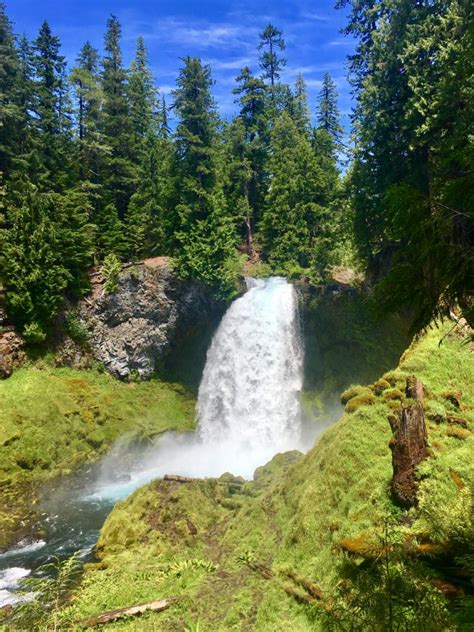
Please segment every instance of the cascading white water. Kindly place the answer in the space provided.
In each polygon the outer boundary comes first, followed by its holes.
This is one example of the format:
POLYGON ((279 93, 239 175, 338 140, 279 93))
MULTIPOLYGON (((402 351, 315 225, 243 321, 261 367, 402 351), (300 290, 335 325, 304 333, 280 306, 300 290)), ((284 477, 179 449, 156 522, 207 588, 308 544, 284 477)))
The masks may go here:
POLYGON ((199 390, 197 408, 197 433, 180 435, 173 432, 161 437, 156 444, 138 451, 133 466, 128 468, 125 482, 117 481, 116 472, 122 477, 124 458, 130 450, 126 443, 123 447, 119 443, 104 460, 95 495, 102 498, 120 498, 147 481, 170 473, 197 477, 218 476, 227 471, 250 478, 256 468, 270 460, 277 452, 306 447, 301 439, 301 425, 299 397, 303 378, 303 357, 299 327, 297 298, 293 286, 280 276, 263 280, 247 279, 248 292, 231 304, 216 332, 208 352, 206 364, 199 390))
POLYGON ((274 452, 298 444, 301 428, 299 397, 302 386, 302 353, 297 308, 297 300, 293 286, 280 276, 267 279, 247 279, 248 291, 231 305, 224 317, 212 341, 198 395, 197 416, 199 434, 204 444, 215 444, 223 441, 234 446, 235 451, 244 448, 255 453, 263 449, 265 453, 274 452))

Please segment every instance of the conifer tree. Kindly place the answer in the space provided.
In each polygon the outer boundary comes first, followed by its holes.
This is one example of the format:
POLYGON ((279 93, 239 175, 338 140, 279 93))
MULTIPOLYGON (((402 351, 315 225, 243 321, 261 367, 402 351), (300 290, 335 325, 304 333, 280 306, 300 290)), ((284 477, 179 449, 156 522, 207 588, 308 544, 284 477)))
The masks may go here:
POLYGON ((129 70, 128 77, 128 95, 130 106, 130 118, 135 147, 138 154, 141 150, 141 144, 148 134, 156 131, 156 114, 158 105, 157 96, 157 90, 155 86, 152 74, 148 64, 146 47, 143 38, 139 37, 137 41, 136 53, 129 70))
POLYGON ((250 179, 248 186, 248 203, 251 209, 250 227, 251 233, 254 233, 260 220, 264 196, 267 184, 267 168, 269 136, 269 130, 267 114, 267 101, 266 88, 262 79, 254 76, 249 67, 244 67, 236 79, 238 85, 234 88, 233 93, 238 96, 237 102, 240 106, 240 112, 239 116, 245 128, 246 142, 245 159, 249 161, 250 179))
POLYGON ((99 69, 99 52, 87 41, 83 46, 77 58, 77 65, 71 70, 70 81, 74 89, 76 100, 76 124, 78 132, 78 156, 80 180, 87 183, 95 198, 99 195, 100 187, 100 177, 107 148, 101 133, 103 96, 100 84, 99 69))
POLYGON ((170 139, 158 137, 154 134, 148 134, 143 140, 142 157, 138 170, 137 187, 130 201, 126 218, 127 254, 133 260, 141 259, 145 257, 168 254, 173 226, 168 211, 171 204, 172 188, 172 167, 173 147, 170 139))
POLYGON ((359 253, 373 267, 384 252, 399 252, 392 257, 393 269, 382 286, 380 296, 389 311, 407 304, 415 312, 414 330, 427 325, 434 315, 446 313, 458 302, 470 324, 474 323, 474 310, 472 295, 474 214, 470 192, 473 180, 472 157, 469 140, 473 116, 472 57, 472 11, 468 3, 435 1, 428 3, 399 2, 378 4, 365 0, 357 3, 344 1, 339 4, 351 7, 346 32, 358 38, 357 50, 351 61, 351 78, 357 99, 354 121, 356 147, 351 181, 353 193, 354 227, 359 253))
POLYGON ((234 118, 231 124, 226 129, 226 146, 227 152, 225 156, 226 174, 226 184, 225 191, 227 203, 229 210, 235 217, 239 225, 243 227, 246 242, 247 254, 252 258, 254 254, 253 220, 250 202, 250 185, 254 177, 250 148, 246 128, 242 118, 239 116, 234 118))
POLYGON ((71 122, 69 116, 69 106, 65 76, 66 63, 64 56, 60 55, 60 41, 58 37, 54 36, 48 23, 44 21, 41 26, 38 36, 33 43, 34 89, 33 109, 35 114, 34 121, 36 131, 36 150, 39 169, 37 182, 43 190, 60 190, 71 184, 71 171, 70 166, 71 148, 71 122))
POLYGON ((226 214, 225 202, 218 179, 217 154, 217 117, 211 91, 212 81, 210 67, 201 65, 201 59, 186 57, 177 81, 177 88, 174 92, 175 108, 179 118, 176 134, 176 169, 178 190, 176 208, 179 219, 178 246, 176 258, 178 272, 184 277, 195 277, 203 281, 221 295, 227 295, 234 291, 235 272, 232 266, 235 242, 235 229, 231 220, 226 214))
POLYGON ((159 116, 158 135, 163 138, 169 139, 171 135, 171 129, 169 123, 168 107, 166 101, 165 95, 163 93, 161 100, 161 106, 159 116))
POLYGON ((332 146, 332 152, 334 155, 341 145, 342 129, 340 122, 340 115, 337 102, 338 98, 336 86, 329 73, 325 73, 321 90, 318 97, 317 110, 317 128, 323 130, 327 134, 332 146))
POLYGON ((88 197, 82 194, 39 193, 36 187, 27 183, 8 201, 6 225, 0 230, 0 248, 9 314, 29 342, 35 343, 44 341, 66 290, 77 293, 84 289, 86 283, 85 272, 91 261, 93 250, 93 229, 88 220, 89 216, 88 197))
POLYGON ((262 70, 262 79, 267 81, 266 90, 270 98, 266 108, 266 115, 270 127, 274 125, 279 112, 283 110, 290 111, 291 107, 291 92, 288 86, 279 82, 281 73, 287 62, 286 58, 279 55, 279 51, 285 50, 285 43, 283 37, 282 32, 271 24, 269 24, 260 34, 260 41, 258 45, 260 66, 262 70))
POLYGON ((278 55, 278 51, 282 51, 286 48, 282 32, 269 23, 260 35, 260 41, 258 47, 262 52, 259 59, 261 68, 263 72, 263 78, 268 80, 271 88, 271 94, 280 77, 280 73, 287 63, 285 58, 278 55))
POLYGON ((310 129, 310 113, 308 101, 308 94, 306 84, 302 74, 298 73, 296 80, 292 108, 292 116, 299 131, 305 134, 308 134, 310 129))
POLYGON ((10 176, 15 163, 15 158, 20 151, 21 137, 21 116, 19 82, 20 78, 20 63, 15 44, 15 40, 11 24, 6 14, 4 3, 0 3, 0 188, 10 176))
POLYGON ((277 272, 293 274, 310 268, 314 271, 322 272, 326 264, 325 255, 329 247, 331 219, 329 209, 322 204, 321 193, 323 174, 316 160, 310 144, 305 135, 300 132, 288 114, 284 111, 278 119, 272 134, 270 167, 271 183, 266 198, 263 225, 265 252, 269 261, 277 272))
POLYGON ((109 228, 118 226, 115 216, 120 220, 124 218, 132 191, 135 173, 132 157, 133 138, 132 134, 129 103, 127 96, 127 76, 122 64, 122 56, 120 44, 121 32, 121 26, 116 16, 111 15, 107 23, 104 45, 106 53, 103 62, 102 87, 104 96, 103 119, 103 132, 105 140, 109 148, 109 154, 105 164, 104 177, 104 195, 105 215, 110 215, 107 222, 109 228))

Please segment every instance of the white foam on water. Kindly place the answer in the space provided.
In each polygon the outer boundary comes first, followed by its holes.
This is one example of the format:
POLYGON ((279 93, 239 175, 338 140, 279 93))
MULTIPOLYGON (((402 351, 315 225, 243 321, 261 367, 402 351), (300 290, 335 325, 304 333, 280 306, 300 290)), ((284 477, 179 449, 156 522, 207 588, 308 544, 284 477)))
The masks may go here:
POLYGON ((21 580, 29 575, 31 571, 25 568, 19 567, 13 567, 0 570, 0 607, 3 607, 7 605, 12 605, 21 601, 21 596, 16 595, 14 591, 18 589, 21 580))

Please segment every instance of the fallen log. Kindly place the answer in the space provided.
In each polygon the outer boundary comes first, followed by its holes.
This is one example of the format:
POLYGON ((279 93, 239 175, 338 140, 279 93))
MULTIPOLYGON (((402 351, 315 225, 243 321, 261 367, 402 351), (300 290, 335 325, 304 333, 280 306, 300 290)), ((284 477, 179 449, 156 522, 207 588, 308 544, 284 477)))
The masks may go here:
POLYGON ((176 599, 172 598, 173 599, 165 599, 127 607, 100 613, 82 620, 78 623, 86 627, 93 627, 110 623, 126 617, 134 616, 138 616, 146 612, 160 612, 165 610, 171 606, 176 599))
POLYGON ((173 475, 165 474, 163 478, 163 480, 168 481, 172 481, 182 483, 187 483, 192 482, 199 479, 177 475, 173 475))

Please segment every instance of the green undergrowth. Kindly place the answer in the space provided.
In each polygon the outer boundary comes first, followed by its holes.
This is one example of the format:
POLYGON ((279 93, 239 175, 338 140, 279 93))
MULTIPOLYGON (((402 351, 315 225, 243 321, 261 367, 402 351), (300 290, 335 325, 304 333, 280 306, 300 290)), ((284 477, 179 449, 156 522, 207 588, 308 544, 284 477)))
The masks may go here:
POLYGON ((133 433, 139 436, 151 436, 171 429, 184 431, 193 429, 194 400, 178 385, 155 381, 125 384, 104 373, 45 367, 41 369, 32 366, 17 370, 8 380, 0 381, 0 548, 6 545, 15 535, 19 519, 25 519, 28 513, 26 506, 34 503, 34 488, 42 481, 55 475, 68 473, 79 464, 100 456, 114 440, 126 433, 133 433))
POLYGON ((457 556, 471 552, 474 533, 472 496, 474 439, 470 430, 474 423, 474 353, 455 332, 438 342, 449 329, 448 325, 428 331, 403 354, 398 367, 367 387, 356 386, 342 398, 347 406, 354 397, 361 400, 320 436, 312 450, 304 456, 296 452, 279 455, 257 471, 254 482, 244 482, 226 475, 217 480, 185 482, 154 481, 116 505, 103 527, 97 546, 98 562, 87 567, 82 582, 60 614, 64 623, 76 630, 88 629, 84 619, 98 612, 162 598, 178 598, 167 611, 107 625, 112 630, 226 632, 232 630, 274 632, 307 632, 315 630, 469 630, 468 610, 459 615, 462 592, 454 579, 457 556), (419 506, 406 511, 394 505, 390 493, 391 465, 389 417, 404 401, 383 395, 397 389, 404 400, 404 379, 414 373, 424 384, 430 456, 419 468, 419 506), (390 616, 402 616, 401 628, 386 625, 386 605, 391 602, 390 616), (447 602, 440 586, 457 589, 457 600, 447 602), (450 427, 461 427, 467 432, 462 438, 449 435, 450 427))

